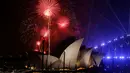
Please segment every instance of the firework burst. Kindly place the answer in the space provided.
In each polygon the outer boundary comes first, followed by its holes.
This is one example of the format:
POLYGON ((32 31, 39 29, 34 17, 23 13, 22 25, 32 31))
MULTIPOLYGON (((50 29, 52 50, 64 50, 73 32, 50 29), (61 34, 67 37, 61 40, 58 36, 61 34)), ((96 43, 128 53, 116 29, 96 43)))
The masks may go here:
POLYGON ((33 18, 28 18, 28 19, 22 22, 20 28, 20 36, 21 34, 20 40, 25 44, 31 45, 29 43, 33 41, 33 40, 37 34, 38 25, 33 23, 33 18))
MULTIPOLYGON (((28 20, 23 21, 20 27, 21 39, 21 41, 25 44, 30 47, 30 46, 34 48, 36 48, 36 42, 42 38, 40 37, 46 38, 45 44, 46 48, 44 49, 48 48, 48 35, 50 32, 51 36, 50 34, 51 42, 51 46, 52 48, 56 47, 59 42, 70 36, 76 35, 73 33, 77 30, 75 29, 73 32, 72 29, 76 27, 74 21, 75 23, 74 19, 75 20, 71 14, 71 10, 70 9, 66 9, 64 10, 68 10, 65 12, 60 11, 60 7, 60 6, 57 1, 59 0, 39 0, 38 3, 38 5, 36 5, 36 9, 37 8, 35 12, 38 13, 34 15, 31 11, 28 13, 32 15, 27 16, 31 18, 26 19, 28 20), (50 27, 51 25, 50 31, 48 31, 47 24, 48 20, 47 22, 45 18, 44 20, 43 17, 51 17, 51 22, 50 27), (58 14, 59 10, 60 12, 63 16, 59 16, 58 14), (57 17, 59 17, 58 19, 57 21, 57 17), (60 39, 58 38, 63 37, 60 39), (59 25, 56 25, 57 24, 59 25)), ((65 9, 63 8, 62 6, 62 9, 65 9)), ((38 51, 37 48, 36 51, 38 51)))
POLYGON ((56 15, 58 15, 56 14, 60 11, 60 7, 57 1, 58 0, 39 0, 39 3, 37 7, 37 11, 38 15, 43 16, 52 16, 52 17, 56 15))
POLYGON ((61 16, 61 18, 60 16, 57 22, 57 23, 60 29, 61 28, 65 28, 69 26, 69 18, 68 18, 65 16, 61 16))

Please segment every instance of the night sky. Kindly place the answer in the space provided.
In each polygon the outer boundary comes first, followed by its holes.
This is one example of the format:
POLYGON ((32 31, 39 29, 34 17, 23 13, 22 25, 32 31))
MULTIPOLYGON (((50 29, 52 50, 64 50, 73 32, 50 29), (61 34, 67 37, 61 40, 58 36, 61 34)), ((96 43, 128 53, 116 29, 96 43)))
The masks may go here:
MULTIPOLYGON (((115 38, 115 37, 120 36, 125 34, 124 30, 120 24, 118 20, 114 14, 115 13, 126 30, 128 33, 129 15, 130 1, 128 0, 71 0, 74 5, 73 9, 74 9, 78 21, 84 28, 86 32, 84 33, 86 33, 85 37, 89 36, 89 40, 86 39, 84 43, 88 43, 88 46, 95 45, 99 41, 103 42, 104 41, 115 38), (88 26, 89 24, 89 28, 88 30, 88 26), (113 10, 114 12, 114 13, 112 12, 113 10)), ((33 0, 4 0, 4 2, 2 2, 1 17, 2 20, 1 25, 1 44, 0 53, 3 54, 5 53, 6 54, 9 52, 18 52, 25 51, 30 50, 26 48, 20 40, 20 34, 19 32, 20 24, 23 20, 27 18, 27 11, 26 9, 31 6, 35 5, 36 0, 32 1, 33 0)))

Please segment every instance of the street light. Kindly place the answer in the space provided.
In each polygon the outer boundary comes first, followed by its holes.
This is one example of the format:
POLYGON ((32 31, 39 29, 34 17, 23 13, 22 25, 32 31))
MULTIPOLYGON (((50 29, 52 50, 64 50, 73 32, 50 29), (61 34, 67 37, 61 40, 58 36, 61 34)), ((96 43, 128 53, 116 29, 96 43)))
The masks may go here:
POLYGON ((99 46, 95 46, 94 49, 97 49, 98 47, 99 46))
POLYGON ((101 46, 105 46, 105 43, 102 43, 101 46))

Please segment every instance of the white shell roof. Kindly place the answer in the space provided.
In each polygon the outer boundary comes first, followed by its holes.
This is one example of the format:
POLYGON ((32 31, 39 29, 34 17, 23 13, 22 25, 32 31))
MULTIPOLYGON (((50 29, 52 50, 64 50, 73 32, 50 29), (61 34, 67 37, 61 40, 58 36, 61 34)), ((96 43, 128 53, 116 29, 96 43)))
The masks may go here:
MULTIPOLYGON (((44 66, 49 66, 53 63, 58 60, 58 58, 54 56, 48 55, 44 55, 44 63, 43 61, 44 66), (48 59, 48 60, 47 61, 47 59, 48 59)), ((40 55, 41 60, 42 58, 42 56, 40 55)))
POLYGON ((66 67, 71 66, 69 67, 74 68, 76 64, 77 60, 77 55, 78 57, 79 50, 83 41, 83 37, 82 39, 80 39, 69 45, 64 51, 61 55, 60 58, 61 61, 64 62, 64 54, 65 56, 65 65, 66 67))
POLYGON ((92 53, 92 49, 88 50, 90 51, 87 51, 81 59, 80 62, 81 65, 79 66, 84 66, 84 64, 87 68, 88 65, 89 67, 91 54, 92 53))
POLYGON ((98 55, 93 55, 93 57, 98 67, 99 67, 100 64, 103 58, 103 55, 97 54, 98 55))

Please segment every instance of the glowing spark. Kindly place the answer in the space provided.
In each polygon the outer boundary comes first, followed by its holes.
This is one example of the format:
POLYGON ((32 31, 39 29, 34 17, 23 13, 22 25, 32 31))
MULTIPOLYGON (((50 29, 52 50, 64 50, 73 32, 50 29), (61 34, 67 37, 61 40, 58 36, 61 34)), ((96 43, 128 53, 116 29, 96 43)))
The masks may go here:
POLYGON ((48 37, 49 33, 49 29, 48 31, 47 28, 43 27, 45 28, 41 29, 40 35, 43 37, 48 37))
POLYGON ((37 31, 38 25, 34 23, 33 22, 34 18, 32 17, 30 18, 29 18, 26 20, 25 20, 21 23, 19 31, 20 31, 20 37, 21 35, 20 39, 23 43, 28 45, 28 46, 33 44, 32 40, 33 42, 35 39, 36 34, 37 36, 37 31))
POLYGON ((69 23, 69 19, 67 17, 63 16, 59 18, 57 23, 60 28, 63 28, 68 27, 69 23))
POLYGON ((36 45, 40 46, 41 42, 39 40, 38 42, 37 40, 36 45))
POLYGON ((37 52, 38 52, 38 49, 33 50, 37 52))
POLYGON ((46 51, 44 51, 44 54, 46 54, 46 51))
POLYGON ((51 16, 51 12, 50 9, 48 9, 44 11, 44 15, 49 16, 51 16))

